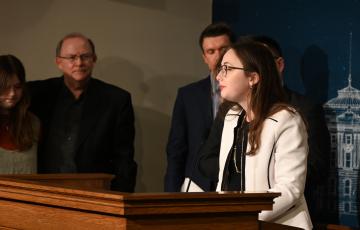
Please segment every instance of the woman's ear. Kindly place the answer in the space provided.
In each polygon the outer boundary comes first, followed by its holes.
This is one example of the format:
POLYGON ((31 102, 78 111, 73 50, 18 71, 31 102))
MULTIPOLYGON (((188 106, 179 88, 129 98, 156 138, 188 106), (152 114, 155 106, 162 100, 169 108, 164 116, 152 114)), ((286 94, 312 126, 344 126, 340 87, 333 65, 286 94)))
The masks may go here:
POLYGON ((284 58, 280 57, 279 57, 275 60, 277 68, 280 75, 281 76, 284 70, 285 66, 285 62, 284 58))
POLYGON ((259 82, 260 78, 258 74, 259 73, 253 72, 252 72, 249 77, 249 84, 251 88, 257 84, 259 82))

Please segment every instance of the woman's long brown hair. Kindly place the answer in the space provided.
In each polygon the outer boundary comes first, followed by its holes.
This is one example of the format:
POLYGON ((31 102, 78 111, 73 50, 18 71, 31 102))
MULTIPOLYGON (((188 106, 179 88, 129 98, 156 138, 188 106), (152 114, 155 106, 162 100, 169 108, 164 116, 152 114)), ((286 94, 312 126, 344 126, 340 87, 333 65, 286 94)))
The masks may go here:
POLYGON ((11 135, 18 150, 21 151, 26 150, 32 147, 35 137, 31 114, 29 113, 28 109, 30 104, 30 100, 26 85, 25 70, 23 65, 19 59, 12 55, 0 55, 0 93, 7 88, 9 83, 10 79, 15 76, 19 79, 22 89, 22 96, 20 100, 15 107, 10 110, 9 123, 9 130, 11 135))
POLYGON ((259 75, 259 79, 258 83, 254 85, 251 91, 251 98, 249 106, 254 115, 253 119, 250 123, 249 128, 249 142, 251 147, 249 152, 247 154, 252 155, 256 153, 261 143, 261 138, 260 140, 261 133, 265 119, 279 111, 284 109, 292 113, 294 112, 289 104, 287 104, 287 100, 285 94, 275 62, 271 53, 263 44, 255 42, 242 42, 232 45, 231 47, 235 52, 237 56, 241 61, 246 70, 245 73, 248 77, 255 72, 259 75))

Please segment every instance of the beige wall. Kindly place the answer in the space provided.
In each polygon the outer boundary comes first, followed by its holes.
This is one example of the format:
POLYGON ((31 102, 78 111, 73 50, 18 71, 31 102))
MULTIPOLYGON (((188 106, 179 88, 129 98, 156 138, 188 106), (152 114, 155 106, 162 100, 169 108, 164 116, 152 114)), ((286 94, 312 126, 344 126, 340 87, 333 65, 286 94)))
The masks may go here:
POLYGON ((29 80, 46 78, 60 75, 54 64, 54 56, 56 43, 63 35, 72 32, 81 32, 93 39, 96 45, 98 57, 98 62, 93 76, 121 87, 131 92, 136 116, 136 160, 139 166, 136 191, 141 192, 163 191, 163 179, 166 163, 165 147, 170 124, 172 109, 178 87, 201 78, 207 74, 207 67, 203 64, 197 42, 198 36, 201 31, 211 20, 211 0, 33 0, 1 0, 0 28, 1 32, 0 41, 0 54, 14 54, 22 60, 27 70, 27 76, 29 80))

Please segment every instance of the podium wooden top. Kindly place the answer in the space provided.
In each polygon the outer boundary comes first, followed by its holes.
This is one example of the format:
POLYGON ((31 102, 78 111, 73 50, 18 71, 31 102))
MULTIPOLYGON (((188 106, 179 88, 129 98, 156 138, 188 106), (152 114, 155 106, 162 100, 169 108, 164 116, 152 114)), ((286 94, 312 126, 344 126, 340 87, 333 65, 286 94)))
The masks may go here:
POLYGON ((37 181, 46 180, 54 180, 73 179, 81 180, 88 179, 108 179, 110 180, 114 178, 114 175, 102 173, 75 173, 77 174, 69 173, 59 173, 57 174, 5 174, 0 174, 0 177, 12 178, 28 180, 33 180, 37 181))
POLYGON ((62 174, 20 174, 4 175, 0 175, 0 178, 10 178, 28 181, 41 182, 42 184, 53 185, 63 187, 82 189, 95 189, 110 190, 110 186, 111 180, 115 177, 111 174, 99 173, 82 173, 70 174, 64 173, 62 174))
POLYGON ((97 190, 88 190, 67 188, 50 185, 46 185, 39 182, 21 180, 12 178, 0 178, 0 199, 17 200, 23 202, 79 210, 83 210, 109 214, 117 216, 152 215, 167 213, 168 214, 201 213, 259 212, 262 210, 271 210, 274 198, 280 195, 279 193, 258 192, 252 193, 231 192, 221 193, 212 192, 210 193, 123 193, 111 191, 97 190))

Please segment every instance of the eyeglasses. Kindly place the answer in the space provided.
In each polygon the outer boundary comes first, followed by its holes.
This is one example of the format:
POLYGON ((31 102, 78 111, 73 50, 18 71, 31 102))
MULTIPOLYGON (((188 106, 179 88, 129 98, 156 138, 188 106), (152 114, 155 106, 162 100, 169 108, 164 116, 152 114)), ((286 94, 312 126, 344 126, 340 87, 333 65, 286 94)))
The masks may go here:
POLYGON ((73 55, 65 57, 66 56, 58 56, 58 58, 61 58, 66 60, 70 62, 71 63, 76 63, 74 62, 78 59, 82 61, 87 62, 91 61, 94 57, 95 56, 91 53, 84 53, 86 54, 77 55, 73 55))
POLYGON ((236 67, 225 65, 223 65, 219 67, 218 71, 218 75, 222 78, 226 78, 227 72, 230 70, 237 69, 245 71, 249 71, 248 70, 242 67, 236 67))

